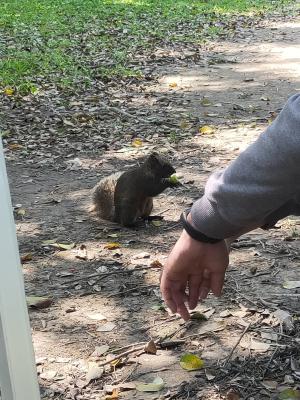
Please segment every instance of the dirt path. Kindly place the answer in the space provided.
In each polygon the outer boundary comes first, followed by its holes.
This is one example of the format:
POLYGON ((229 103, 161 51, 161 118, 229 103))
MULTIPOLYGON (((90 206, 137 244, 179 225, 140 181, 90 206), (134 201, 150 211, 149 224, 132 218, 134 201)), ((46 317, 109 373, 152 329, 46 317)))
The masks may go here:
POLYGON ((121 82, 105 87, 100 85, 87 93, 74 93, 63 99, 54 90, 18 104, 5 103, 6 128, 12 131, 14 139, 7 138, 7 160, 14 205, 25 210, 25 215, 16 216, 21 255, 32 253, 32 260, 23 264, 27 295, 52 296, 55 301, 49 309, 30 311, 37 362, 44 399, 104 399, 103 384, 139 380, 150 381, 158 375, 165 381, 164 394, 125 392, 119 398, 138 399, 270 399, 280 387, 293 387, 299 385, 300 373, 291 363, 292 356, 299 359, 299 323, 295 318, 293 330, 282 328, 287 336, 279 336, 280 328, 272 316, 272 312, 281 309, 299 317, 299 298, 296 290, 283 289, 282 284, 285 280, 297 280, 299 258, 298 219, 283 221, 281 229, 270 232, 254 231, 234 246, 223 299, 210 298, 198 308, 208 316, 208 321, 196 321, 184 326, 180 319, 169 316, 167 311, 154 309, 161 304, 157 287, 159 269, 153 267, 157 261, 163 263, 181 228, 177 224, 179 213, 201 194, 203 186, 210 172, 227 164, 264 129, 290 95, 300 90, 300 22, 290 21, 270 24, 239 35, 232 41, 226 41, 201 49, 159 49, 149 69, 159 79, 143 83, 135 82, 123 86, 121 82), (166 192, 155 200, 155 212, 163 212, 164 220, 160 227, 148 225, 137 230, 122 229, 94 220, 87 212, 90 188, 103 176, 132 164, 153 148, 167 152, 182 177, 184 188, 166 192), (176 339, 195 334, 178 347, 158 350, 156 355, 131 355, 129 360, 113 368, 108 367, 100 379, 85 386, 85 377, 89 362, 98 359, 91 356, 97 346, 108 344, 110 351, 132 343, 161 338, 177 331, 176 339), (200 355, 208 367, 206 371, 185 372, 179 365, 179 356, 188 352, 200 355), (42 241, 56 238, 58 243, 77 243, 74 249, 60 251, 50 246, 42 246, 42 241), (220 367, 249 322, 251 326, 226 366, 220 367), (250 338, 271 345, 263 352, 248 349, 250 338), (108 98, 111 105, 132 114, 133 118, 103 107, 100 102, 108 98), (86 259, 77 258, 79 246, 83 244, 87 247, 86 259), (213 134, 199 135, 199 127, 212 126, 213 134), (144 146, 135 148, 130 145, 133 137, 140 137, 144 146), (109 250, 104 247, 107 242, 120 242, 120 249, 109 250), (115 325, 109 332, 100 332, 108 321, 115 325), (227 389, 239 392, 241 397, 225 394, 227 389), (117 272, 106 277, 88 275, 117 272))

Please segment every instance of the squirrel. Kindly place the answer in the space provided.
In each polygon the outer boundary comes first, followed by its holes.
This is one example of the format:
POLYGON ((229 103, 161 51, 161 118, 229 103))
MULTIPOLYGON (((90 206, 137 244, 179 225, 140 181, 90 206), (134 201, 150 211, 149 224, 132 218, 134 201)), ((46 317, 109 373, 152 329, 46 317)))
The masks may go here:
POLYGON ((178 181, 174 181, 167 179, 176 171, 165 157, 154 152, 146 158, 142 164, 133 167, 127 171, 113 174, 103 179, 93 188, 92 195, 92 204, 91 211, 95 211, 100 218, 116 222, 124 226, 134 226, 139 217, 145 218, 149 217, 153 207, 153 198, 163 192, 166 188, 181 185, 178 181))

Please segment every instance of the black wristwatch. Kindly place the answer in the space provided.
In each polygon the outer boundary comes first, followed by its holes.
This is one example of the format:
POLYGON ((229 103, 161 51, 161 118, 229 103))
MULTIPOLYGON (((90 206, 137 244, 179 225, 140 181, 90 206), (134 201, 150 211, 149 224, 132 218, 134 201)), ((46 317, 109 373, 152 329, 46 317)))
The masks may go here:
POLYGON ((187 218, 190 212, 190 209, 183 211, 180 218, 183 227, 190 236, 194 239, 201 242, 214 244, 219 242, 223 240, 224 239, 221 239, 211 238, 202 233, 198 231, 188 222, 187 218))

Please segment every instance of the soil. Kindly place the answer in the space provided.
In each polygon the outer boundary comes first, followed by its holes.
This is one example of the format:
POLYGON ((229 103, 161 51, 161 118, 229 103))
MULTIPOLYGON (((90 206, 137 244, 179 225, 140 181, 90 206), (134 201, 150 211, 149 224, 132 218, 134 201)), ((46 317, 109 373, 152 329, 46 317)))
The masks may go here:
POLYGON ((185 323, 162 307, 158 286, 160 268, 180 233, 179 214, 199 197, 210 173, 225 166, 263 131, 283 106, 288 97, 300 90, 300 21, 288 19, 266 22, 234 38, 202 47, 158 49, 148 67, 153 79, 142 81, 133 80, 101 83, 89 90, 62 94, 53 88, 21 100, 5 99, 2 108, 6 128, 10 133, 5 140, 7 164, 21 256, 29 255, 23 265, 27 296, 51 297, 53 301, 49 308, 29 310, 42 397, 46 399, 104 399, 109 392, 105 385, 137 381, 151 382, 157 375, 165 381, 165 388, 157 393, 138 392, 134 390, 120 391, 118 399, 272 399, 282 389, 300 387, 300 370, 296 364, 299 354, 299 289, 285 289, 282 285, 286 280, 299 280, 299 219, 293 218, 282 221, 279 229, 267 231, 257 230, 242 237, 233 247, 223 295, 219 300, 211 296, 196 309, 205 316, 185 323), (154 214, 161 214, 164 218, 160 224, 143 223, 135 229, 126 229, 105 221, 100 221, 88 212, 91 188, 103 177, 134 164, 153 149, 167 154, 176 168, 183 186, 165 192, 156 198, 154 214), (92 362, 102 362, 107 356, 91 356, 97 346, 109 345, 108 353, 118 354, 116 349, 132 344, 165 338, 183 341, 166 349, 158 345, 157 355, 132 353, 113 366, 107 364, 101 377, 88 383, 86 376, 92 362), (180 368, 179 359, 185 353, 194 353, 204 360, 206 368, 189 372, 180 368), (289 312, 293 323, 292 327, 274 317, 276 310, 289 312), (66 250, 43 244, 47 240, 76 245, 66 250), (201 134, 199 129, 208 125, 213 133, 201 134), (246 328, 245 334, 229 359, 230 353, 246 328), (105 245, 116 241, 120 246, 110 250, 105 245), (248 344, 253 343, 269 344, 268 349, 248 344), (105 333, 101 331, 108 322, 112 324, 105 333))

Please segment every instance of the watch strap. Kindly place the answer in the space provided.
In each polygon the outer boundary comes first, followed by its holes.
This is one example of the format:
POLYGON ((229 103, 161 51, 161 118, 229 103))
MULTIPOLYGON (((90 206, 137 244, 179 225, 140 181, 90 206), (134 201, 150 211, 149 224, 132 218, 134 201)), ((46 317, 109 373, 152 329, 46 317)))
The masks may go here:
POLYGON ((188 222, 187 218, 190 212, 190 209, 183 211, 180 218, 183 227, 190 236, 195 240, 206 243, 210 243, 212 244, 217 243, 223 240, 224 239, 221 239, 211 238, 202 233, 198 231, 188 222))

